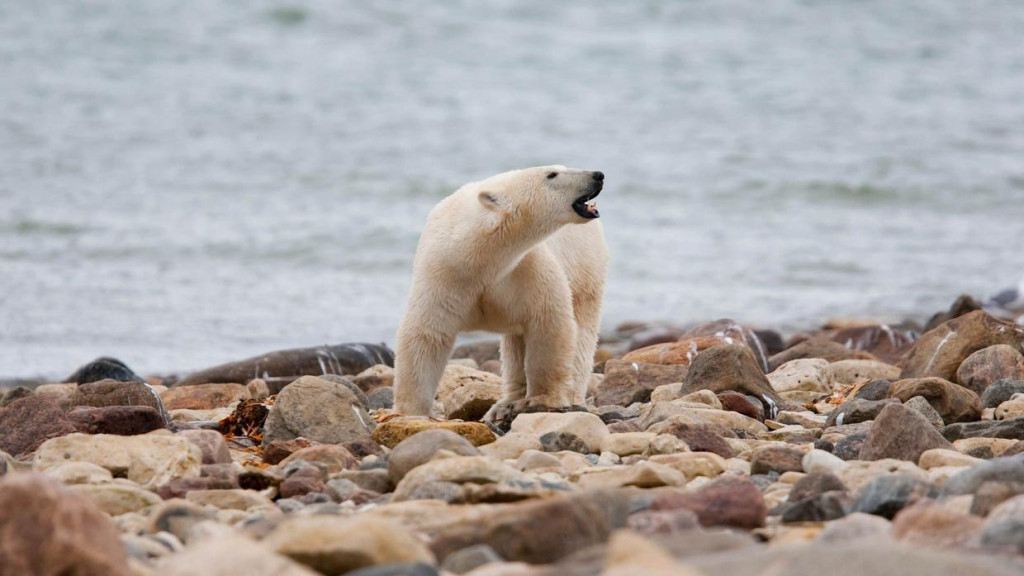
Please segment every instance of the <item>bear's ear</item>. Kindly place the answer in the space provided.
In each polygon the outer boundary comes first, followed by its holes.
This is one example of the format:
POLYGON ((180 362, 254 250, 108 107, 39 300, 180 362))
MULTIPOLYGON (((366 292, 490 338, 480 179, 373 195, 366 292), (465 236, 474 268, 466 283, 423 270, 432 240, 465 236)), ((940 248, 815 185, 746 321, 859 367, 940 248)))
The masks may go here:
POLYGON ((478 195, 478 200, 486 209, 498 212, 503 212, 504 210, 503 203, 497 194, 489 191, 481 191, 478 195))

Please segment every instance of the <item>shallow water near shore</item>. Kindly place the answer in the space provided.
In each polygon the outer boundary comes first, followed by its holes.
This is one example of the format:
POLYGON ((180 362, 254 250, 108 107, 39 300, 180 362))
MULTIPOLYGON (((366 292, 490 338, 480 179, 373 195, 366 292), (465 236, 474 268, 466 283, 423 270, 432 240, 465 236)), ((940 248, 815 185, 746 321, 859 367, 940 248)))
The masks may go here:
POLYGON ((0 281, 0 376, 64 375, 98 354, 116 355, 140 372, 190 370, 275 349, 347 341, 392 341, 408 289, 415 242, 430 206, 464 182, 525 165, 556 163, 603 170, 608 182, 599 204, 613 258, 605 304, 606 325, 633 319, 687 322, 727 316, 754 325, 794 331, 832 317, 925 318, 965 291, 984 296, 1017 281, 1024 270, 1024 39, 1024 5, 1010 1, 986 3, 984 9, 952 2, 559 2, 436 3, 414 6, 396 2, 148 2, 110 6, 57 0, 0 4, 0 281))

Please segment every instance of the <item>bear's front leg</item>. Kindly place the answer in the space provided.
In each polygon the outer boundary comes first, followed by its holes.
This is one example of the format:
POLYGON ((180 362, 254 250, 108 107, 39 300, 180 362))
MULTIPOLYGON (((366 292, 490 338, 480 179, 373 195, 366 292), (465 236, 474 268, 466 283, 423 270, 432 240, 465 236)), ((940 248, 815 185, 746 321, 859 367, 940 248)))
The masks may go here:
POLYGON ((394 388, 395 396, 394 408, 396 412, 406 415, 424 415, 428 416, 432 414, 436 391, 452 351, 455 334, 442 333, 424 328, 413 319, 406 318, 400 330, 396 347, 394 388))

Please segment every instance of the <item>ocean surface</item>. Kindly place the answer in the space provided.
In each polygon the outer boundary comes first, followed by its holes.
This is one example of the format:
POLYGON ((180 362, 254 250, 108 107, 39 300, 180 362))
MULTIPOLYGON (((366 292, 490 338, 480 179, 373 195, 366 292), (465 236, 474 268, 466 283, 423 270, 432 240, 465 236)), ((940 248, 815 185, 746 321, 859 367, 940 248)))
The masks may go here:
POLYGON ((605 325, 634 319, 688 322, 728 316, 752 325, 792 331, 835 317, 923 319, 966 291, 983 296, 1020 280, 1024 267, 1024 1, 806 1, 397 1, 143 0, 132 2, 6 0, 0 3, 0 376, 62 376, 98 355, 115 355, 141 373, 184 371, 280 348, 349 341, 392 342, 404 305, 417 236, 432 205, 465 182, 527 165, 560 163, 607 173, 600 209, 613 259, 605 303, 605 325))

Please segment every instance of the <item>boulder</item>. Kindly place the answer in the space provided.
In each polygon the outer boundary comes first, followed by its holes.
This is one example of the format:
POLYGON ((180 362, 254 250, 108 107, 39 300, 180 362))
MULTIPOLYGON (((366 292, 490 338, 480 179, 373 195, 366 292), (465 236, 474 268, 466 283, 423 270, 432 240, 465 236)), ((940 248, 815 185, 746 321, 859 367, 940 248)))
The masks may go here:
POLYGON ((34 451, 42 444, 49 439, 73 433, 75 428, 54 400, 46 396, 32 395, 15 401, 6 407, 0 409, 0 451, 16 456, 28 454, 34 451))
POLYGON ((735 344, 724 344, 710 349, 698 355, 689 368, 682 391, 684 395, 703 390, 709 390, 717 394, 728 391, 734 391, 755 396, 764 404, 766 416, 770 418, 787 405, 772 387, 764 373, 758 365, 755 357, 746 346, 735 344))
POLYGON ((95 407, 126 406, 147 406, 152 408, 163 416, 165 425, 169 425, 170 417, 162 403, 158 394, 149 384, 139 381, 131 381, 125 382, 109 379, 80 384, 73 393, 63 401, 65 408, 69 411, 78 406, 95 407))
POLYGON ((202 456, 201 450, 183 437, 159 433, 134 436, 101 435, 89 435, 76 433, 45 441, 35 453, 33 468, 37 471, 45 471, 70 461, 90 462, 109 470, 115 477, 126 478, 149 489, 154 489, 176 478, 199 476, 202 456))
POLYGON ((130 572, 115 524, 89 500, 39 474, 24 473, 8 475, 0 478, 0 554, 0 571, 4 574, 21 575, 129 576, 130 572))
POLYGON ((906 402, 917 395, 925 398, 939 414, 946 423, 966 422, 979 420, 981 416, 981 401, 977 394, 963 387, 943 379, 935 377, 904 379, 893 383, 889 391, 889 397, 898 399, 902 402, 906 402))
POLYGON ((899 404, 887 404, 875 419, 860 451, 860 460, 878 460, 886 458, 893 458, 912 462, 916 462, 925 451, 938 448, 953 449, 952 445, 939 433, 925 417, 918 412, 899 404))
POLYGON ((973 353, 988 347, 1003 344, 1010 346, 1016 351, 1020 351, 1024 342, 1024 328, 1016 324, 999 320, 984 312, 978 310, 948 321, 924 334, 914 345, 901 363, 903 379, 935 377, 957 383, 957 372, 963 362, 973 353))
POLYGON ((264 379, 277 377, 314 376, 326 374, 355 375, 379 364, 394 366, 394 353, 384 345, 352 343, 271 352, 239 361, 216 366, 193 373, 175 383, 175 387, 209 383, 246 382, 256 376, 264 379))
POLYGON ((303 376, 285 387, 280 393, 265 422, 263 442, 264 446, 275 440, 290 440, 301 436, 317 442, 332 444, 369 440, 375 423, 365 411, 354 394, 344 385, 311 376, 303 376))
POLYGON ((773 389, 778 392, 807 391, 826 393, 831 391, 834 383, 833 375, 830 369, 829 362, 823 359, 810 358, 793 360, 782 365, 767 375, 769 381, 773 389))

